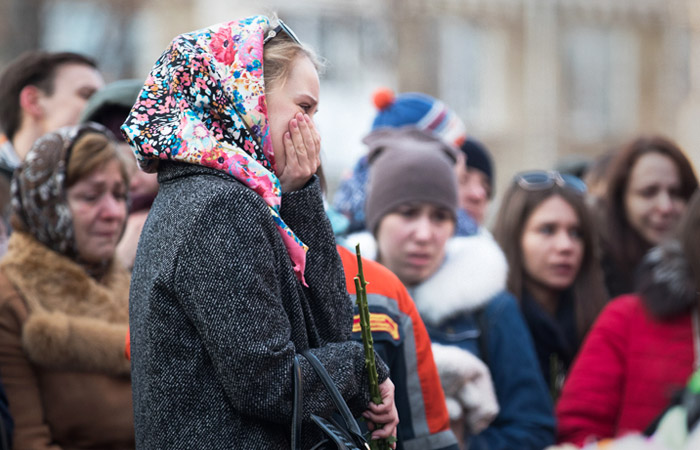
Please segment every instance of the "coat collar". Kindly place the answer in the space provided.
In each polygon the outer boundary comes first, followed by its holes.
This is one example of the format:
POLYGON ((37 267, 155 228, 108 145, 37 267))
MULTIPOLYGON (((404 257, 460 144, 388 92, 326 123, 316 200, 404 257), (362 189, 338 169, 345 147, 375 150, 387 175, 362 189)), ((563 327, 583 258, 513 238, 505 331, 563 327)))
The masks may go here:
POLYGON ((24 348, 31 361, 40 366, 72 370, 86 370, 120 374, 128 373, 128 363, 123 356, 124 342, 128 327, 129 274, 115 259, 100 282, 91 278, 82 267, 68 258, 51 250, 26 233, 16 230, 10 237, 8 251, 0 263, 0 269, 17 291, 26 304, 28 317, 22 328, 22 339, 24 348))
POLYGON ((53 251, 37 241, 29 234, 17 230, 11 235, 8 245, 8 251, 0 264, 6 275, 26 300, 30 313, 37 310, 60 311, 70 315, 92 317, 114 322, 128 323, 128 311, 125 307, 128 303, 128 291, 129 273, 114 259, 100 282, 88 275, 84 268, 70 259, 53 251))
POLYGON ((419 312, 426 323, 437 326, 444 321, 462 313, 473 311, 482 307, 496 295, 505 289, 507 274, 507 263, 504 255, 500 248, 489 234, 479 234, 471 237, 454 237, 448 242, 445 260, 439 270, 431 277, 419 285, 409 289, 419 312))

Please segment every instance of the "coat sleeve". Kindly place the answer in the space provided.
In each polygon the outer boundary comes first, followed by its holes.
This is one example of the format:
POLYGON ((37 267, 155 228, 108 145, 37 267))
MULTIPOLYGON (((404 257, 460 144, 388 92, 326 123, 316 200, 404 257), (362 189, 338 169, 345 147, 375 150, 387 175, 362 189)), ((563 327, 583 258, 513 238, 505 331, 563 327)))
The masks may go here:
POLYGON ((621 402, 628 337, 629 316, 625 308, 632 296, 614 301, 607 305, 590 331, 568 376, 557 406, 558 433, 557 440, 563 443, 571 443, 581 446, 588 439, 597 439, 613 437, 621 402))
POLYGON ((555 427, 551 399, 540 370, 535 354, 533 343, 515 300, 510 294, 502 293, 493 299, 487 307, 486 313, 488 329, 487 338, 489 356, 488 363, 500 408, 499 414, 487 429, 470 439, 470 450, 491 450, 504 449, 539 450, 553 444, 555 427))
MULTIPOLYGON (((262 200, 254 192, 236 190, 212 196, 196 211, 193 229, 179 245, 174 282, 183 308, 195 327, 217 373, 217 377, 233 406, 250 416, 277 423, 288 423, 292 405, 292 365, 295 354, 305 349, 295 347, 293 338, 324 327, 345 329, 329 331, 312 350, 324 365, 353 412, 357 414, 366 409, 369 398, 362 346, 349 340, 351 314, 347 293, 341 297, 314 298, 324 309, 324 315, 309 314, 297 299, 305 297, 304 288, 292 277, 280 277, 285 273, 292 273, 287 253, 279 252, 279 235, 262 200), (307 323, 306 329, 293 329, 288 317, 301 314, 315 323, 307 323)), ((300 358, 304 382, 304 414, 330 415, 334 408, 319 379, 305 358, 300 358)), ((317 222, 325 218, 322 208, 313 219, 317 222)), ((312 234, 305 239, 315 248, 312 234)), ((339 265, 331 269, 343 272, 339 265)), ((330 271, 327 276, 333 280, 334 273, 330 271)), ((334 243, 330 244, 336 259, 334 243)), ((384 379, 388 375, 384 366, 384 379)))
MULTIPOLYGON (((407 411, 411 413, 410 417, 400 418, 405 423, 404 428, 411 429, 412 439, 407 439, 405 449, 457 450, 459 445, 451 430, 445 402, 445 397, 433 356, 431 343, 425 326, 409 294, 397 278, 397 298, 400 309, 405 316, 404 332, 405 336, 401 349, 403 362, 397 370, 401 371, 406 381, 403 394, 409 399, 407 411)), ((392 369, 392 378, 400 378, 395 375, 392 369)), ((400 421, 399 429, 403 428, 400 421)))
MULTIPOLYGON (((27 310, 19 296, 16 292, 11 298, 4 298, 0 307, 0 374, 5 388, 10 409, 14 422, 13 448, 22 449, 49 450, 61 450, 58 446, 52 444, 52 437, 50 429, 43 419, 43 408, 38 379, 34 370, 23 349, 21 336, 22 325, 27 316, 27 310)), ((8 286, 9 282, 2 285, 8 286)))
POLYGON ((304 189, 283 194, 281 212, 282 219, 309 248, 306 257, 305 278, 309 287, 303 288, 309 297, 314 319, 318 323, 338 323, 333 327, 316 327, 319 331, 321 340, 328 342, 339 342, 349 340, 352 328, 352 313, 353 303, 348 295, 341 261, 336 249, 335 239, 330 223, 326 217, 318 178, 314 176, 304 189))

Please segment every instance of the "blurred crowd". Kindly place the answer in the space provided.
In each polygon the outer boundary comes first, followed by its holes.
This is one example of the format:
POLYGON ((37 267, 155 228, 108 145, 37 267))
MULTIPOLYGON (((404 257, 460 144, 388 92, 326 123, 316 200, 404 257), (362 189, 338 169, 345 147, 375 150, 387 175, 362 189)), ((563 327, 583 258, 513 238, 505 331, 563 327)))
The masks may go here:
MULTIPOLYGON (((492 210, 496 169, 492 153, 449 106, 449 102, 418 92, 397 93, 380 87, 371 99, 377 115, 362 142, 367 149, 324 205, 332 232, 326 239, 345 269, 347 295, 354 299, 357 260, 353 254, 358 243, 364 258, 375 347, 393 383, 398 418, 396 449, 506 449, 585 448, 700 449, 700 198, 696 173, 684 150, 670 136, 632 135, 626 144, 574 168, 549 166, 512 174, 497 211, 492 210)), ((164 308, 133 300, 156 292, 158 285, 144 284, 151 267, 181 264, 163 249, 176 227, 148 216, 153 208, 178 208, 180 197, 170 191, 159 193, 159 185, 183 176, 159 168, 157 175, 136 158, 175 159, 177 151, 165 155, 155 144, 174 145, 167 133, 184 130, 195 115, 202 116, 220 99, 193 69, 198 88, 181 123, 174 125, 168 108, 175 108, 182 81, 157 64, 148 80, 123 80, 105 85, 95 61, 80 54, 35 51, 21 55, 0 72, 0 211, 0 449, 67 450, 149 448, 139 436, 150 410, 139 404, 153 388, 142 380, 159 369, 137 364, 158 356, 142 348, 130 363, 125 354, 160 329, 143 323, 143 308, 164 308), (152 128, 135 129, 148 121, 161 123, 160 136, 153 136, 152 128), (138 367, 141 386, 138 391, 131 371, 138 367), (166 235, 154 245, 154 228, 166 235)), ((220 268, 202 258, 192 270, 192 282, 220 268)), ((244 121, 258 113, 242 112, 245 101, 223 89, 244 121)), ((300 292, 314 291, 312 274, 298 279, 300 292)), ((194 393, 180 402, 183 409, 199 411, 194 393)), ((188 377, 187 357, 170 360, 188 377)), ((304 220, 320 220, 310 215, 293 227, 301 240, 304 220)), ((274 222, 289 236, 296 237, 284 220, 274 222)), ((309 244, 308 264, 322 249, 309 244)), ((200 125, 215 129, 210 120, 192 125, 195 137, 200 125)), ((360 341, 358 323, 346 332, 360 341)), ((305 324, 312 336, 322 324, 305 324)), ((279 114, 263 104, 259 114, 279 114)), ((316 104, 301 105, 309 116, 316 104)), ((321 167, 312 178, 324 181, 321 167)), ((292 262, 296 254, 284 240, 292 262)))

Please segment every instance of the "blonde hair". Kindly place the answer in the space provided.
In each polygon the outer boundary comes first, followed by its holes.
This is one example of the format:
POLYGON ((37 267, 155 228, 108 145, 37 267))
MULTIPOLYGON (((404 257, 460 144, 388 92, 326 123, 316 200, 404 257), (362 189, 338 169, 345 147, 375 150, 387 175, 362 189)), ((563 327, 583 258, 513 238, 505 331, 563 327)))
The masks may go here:
MULTIPOLYGON (((291 71, 293 64, 298 56, 303 55, 309 58, 319 73, 323 70, 324 64, 314 50, 307 46, 296 42, 289 36, 285 32, 281 32, 264 44, 263 55, 264 84, 268 88, 279 86, 285 83, 291 71)), ((272 24, 277 21, 275 17, 270 20, 271 24, 264 30, 265 35, 275 28, 272 24)))

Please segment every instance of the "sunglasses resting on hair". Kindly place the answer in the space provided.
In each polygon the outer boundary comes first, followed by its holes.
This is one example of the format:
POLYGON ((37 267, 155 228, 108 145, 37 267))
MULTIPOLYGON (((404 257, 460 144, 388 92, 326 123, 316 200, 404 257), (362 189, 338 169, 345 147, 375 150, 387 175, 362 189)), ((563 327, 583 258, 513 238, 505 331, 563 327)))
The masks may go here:
POLYGON ((556 185, 562 187, 571 189, 581 194, 585 194, 587 190, 585 183, 578 177, 568 174, 562 174, 556 171, 551 171, 538 170, 534 171, 523 172, 516 174, 514 181, 520 188, 530 191, 534 191, 548 189, 556 185))
POLYGON ((278 25, 274 29, 270 30, 265 38, 264 37, 263 45, 265 44, 276 36, 281 32, 283 32, 289 36, 295 43, 300 44, 299 40, 295 33, 280 19, 278 19, 278 25))

